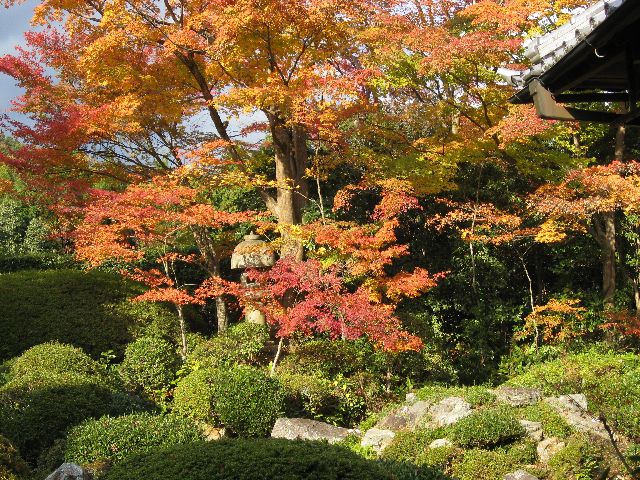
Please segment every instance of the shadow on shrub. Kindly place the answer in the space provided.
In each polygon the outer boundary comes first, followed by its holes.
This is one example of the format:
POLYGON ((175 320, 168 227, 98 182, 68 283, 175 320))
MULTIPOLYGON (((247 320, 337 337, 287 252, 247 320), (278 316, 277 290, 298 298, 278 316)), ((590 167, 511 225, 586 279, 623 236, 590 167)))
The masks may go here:
POLYGON ((221 480, 348 480, 444 480, 448 478, 437 470, 399 463, 368 460, 345 448, 320 442, 310 442, 269 439, 232 439, 213 442, 182 445, 138 456, 116 465, 103 478, 117 480, 124 478, 131 480, 164 480, 170 478, 221 480))
POLYGON ((51 343, 34 347, 12 362, 6 375, 10 380, 0 388, 0 434, 5 435, 20 451, 26 460, 32 462, 58 438, 64 437, 68 429, 88 418, 111 414, 119 414, 139 408, 134 399, 120 392, 105 373, 101 372, 99 365, 80 350, 69 345, 51 343))
POLYGON ((119 275, 96 271, 86 272, 75 270, 53 270, 49 271, 26 271, 0 275, 0 361, 19 355, 25 350, 37 344, 55 340, 79 346, 96 360, 103 351, 114 350, 119 357, 127 343, 132 340, 132 332, 138 328, 136 323, 150 324, 153 320, 143 310, 152 310, 155 316, 167 316, 167 310, 157 306, 147 306, 143 309, 130 305, 127 299, 140 292, 133 284, 124 281, 119 275))

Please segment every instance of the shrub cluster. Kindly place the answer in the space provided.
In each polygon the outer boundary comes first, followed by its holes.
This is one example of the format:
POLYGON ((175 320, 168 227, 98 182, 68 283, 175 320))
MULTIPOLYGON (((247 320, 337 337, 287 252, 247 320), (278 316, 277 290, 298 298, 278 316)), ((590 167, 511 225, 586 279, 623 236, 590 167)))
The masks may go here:
POLYGON ((504 407, 493 407, 480 410, 458 421, 451 429, 451 436, 453 441, 462 447, 469 448, 491 448, 510 443, 524 436, 525 432, 524 428, 515 417, 511 409, 504 407))
POLYGON ((252 367, 241 365, 222 369, 198 369, 179 381, 174 393, 174 408, 177 413, 202 421, 220 424, 241 436, 264 436, 269 432, 278 417, 282 415, 284 407, 284 395, 281 387, 277 381, 269 377, 262 371, 252 367))
POLYGON ((190 361, 199 363, 202 367, 219 367, 241 363, 254 364, 269 338, 268 328, 264 325, 242 322, 229 328, 226 332, 200 343, 195 347, 190 356, 190 361))
POLYGON ((83 464, 116 463, 132 456, 150 451, 159 447, 165 447, 202 440, 202 435, 199 427, 191 420, 170 415, 154 415, 147 413, 137 413, 118 417, 104 416, 97 420, 91 419, 71 429, 68 435, 65 457, 67 461, 83 464))
MULTIPOLYGON (((84 272, 76 270, 57 270, 45 271, 32 270, 2 275, 0 286, 0 330, 0 361, 17 356, 30 347, 50 341, 57 341, 79 346, 94 359, 98 359, 102 352, 112 350, 119 356, 123 353, 124 347, 132 338, 131 333, 139 322, 145 324, 152 322, 143 315, 142 308, 132 309, 126 299, 140 292, 138 288, 118 275, 96 271, 84 272)), ((163 307, 154 307, 153 312, 157 313, 163 307)))
POLYGON ((0 388, 0 433, 10 439, 28 461, 33 461, 58 438, 63 437, 68 429, 88 418, 101 416, 105 414, 117 414, 139 408, 134 401, 118 391, 108 377, 100 372, 101 366, 73 346, 52 343, 33 347, 11 363, 7 375, 10 380, 0 388))
POLYGON ((131 458, 117 465, 107 473, 105 480, 126 478, 130 480, 164 480, 168 478, 180 478, 218 480, 278 480, 282 479, 311 480, 372 480, 440 480, 445 478, 440 472, 404 464, 387 463, 366 459, 342 447, 319 442, 308 442, 273 439, 233 439, 213 442, 182 445, 131 458))
POLYGON ((17 480, 25 476, 29 473, 29 469, 27 465, 21 457, 15 448, 7 439, 0 435, 0 480, 17 480))
POLYGON ((555 395, 583 392, 587 397, 589 408, 593 413, 605 416, 610 424, 620 432, 632 438, 640 439, 640 356, 632 354, 625 355, 588 351, 583 353, 570 355, 547 363, 532 366, 527 372, 508 381, 510 385, 541 388, 546 394, 555 395))
POLYGON ((180 360, 175 347, 171 342, 158 337, 140 337, 126 347, 124 359, 120 367, 120 374, 126 386, 137 393, 144 392, 151 395, 158 391, 166 389, 174 379, 180 360))

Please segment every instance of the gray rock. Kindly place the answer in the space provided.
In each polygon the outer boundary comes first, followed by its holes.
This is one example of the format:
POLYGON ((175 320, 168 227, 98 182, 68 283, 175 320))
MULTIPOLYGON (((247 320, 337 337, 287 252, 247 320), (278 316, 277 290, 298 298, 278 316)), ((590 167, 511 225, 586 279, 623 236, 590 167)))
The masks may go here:
POLYGON ((556 437, 551 437, 541 441, 537 446, 537 454, 539 459, 541 463, 545 464, 557 453, 563 448, 565 447, 565 443, 561 441, 556 437))
POLYGON ((451 425, 472 413, 472 406, 462 398, 458 397, 447 397, 431 407, 429 411, 432 417, 431 422, 435 427, 451 425))
POLYGON ((395 436, 395 433, 389 430, 374 428, 372 428, 365 433, 361 441, 361 447, 371 447, 378 453, 382 452, 392 441, 395 436))
POLYGON ((536 441, 539 442, 543 439, 543 431, 541 422, 536 422, 524 420, 520 420, 519 422, 525 429, 527 436, 536 441))
POLYGON ((446 447, 451 446, 453 445, 451 441, 445 438, 440 438, 442 439, 437 439, 430 443, 429 447, 430 449, 446 447))
POLYGON ((557 397, 550 397, 545 400, 551 404, 554 404, 559 407, 564 408, 578 410, 582 410, 586 411, 588 407, 588 403, 585 394, 570 394, 568 395, 564 395, 557 397))
POLYGON ((581 394, 574 394, 570 395, 565 395, 557 397, 548 397, 543 400, 552 407, 564 418, 566 422, 577 430, 584 433, 597 436, 608 440, 609 437, 604 426, 599 420, 587 412, 587 400, 585 396, 581 394))
POLYGON ((338 427, 322 422, 307 419, 297 418, 286 418, 282 417, 277 419, 271 433, 272 438, 282 438, 292 440, 325 440, 331 443, 336 443, 346 439, 347 436, 359 431, 350 429, 338 427))
POLYGON ((46 480, 92 480, 93 478, 91 474, 78 465, 73 463, 64 463, 46 478, 46 480))
POLYGON ((403 430, 412 430, 422 423, 429 413, 430 403, 423 401, 417 401, 410 405, 405 405, 399 408, 377 422, 374 428, 385 430, 390 430, 396 432, 403 430))
POLYGON ((540 390, 536 389, 502 386, 497 388, 494 392, 498 400, 509 405, 517 407, 535 404, 541 400, 542 396, 540 390))
POLYGON ((538 478, 531 474, 523 470, 519 470, 512 473, 508 474, 504 476, 504 480, 539 480, 538 478))
POLYGON ((412 392, 408 393, 407 393, 405 397, 405 402, 409 405, 411 405, 417 402, 418 400, 418 398, 416 394, 412 392))

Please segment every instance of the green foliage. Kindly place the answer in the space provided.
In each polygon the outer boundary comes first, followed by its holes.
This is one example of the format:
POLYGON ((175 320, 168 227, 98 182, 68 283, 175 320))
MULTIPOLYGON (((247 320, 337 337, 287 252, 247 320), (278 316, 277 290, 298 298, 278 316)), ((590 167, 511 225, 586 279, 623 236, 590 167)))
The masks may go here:
POLYGON ((290 441, 277 439, 235 439, 178 446, 138 456, 117 465, 105 476, 105 480, 126 478, 130 480, 163 480, 167 478, 179 478, 217 480, 306 480, 339 480, 343 479, 358 480, 444 480, 444 475, 432 469, 421 469, 412 465, 389 463, 365 459, 343 447, 331 445, 321 442, 290 441))
POLYGON ((240 363, 254 364, 269 338, 269 333, 266 326, 247 322, 243 322, 232 326, 225 332, 202 342, 198 344, 190 354, 190 362, 199 364, 205 367, 218 367, 240 363))
POLYGON ((200 428, 191 420, 170 415, 153 415, 146 412, 117 417, 104 416, 99 419, 88 420, 70 430, 67 439, 65 460, 83 465, 92 464, 116 463, 135 455, 151 451, 159 447, 165 447, 197 441, 202 439, 200 428))
POLYGON ((215 415, 223 425, 240 436, 264 436, 270 431, 277 418, 282 415, 284 408, 284 395, 281 387, 277 381, 268 377, 263 371, 243 365, 221 370, 214 388, 215 402, 214 407, 215 415))
POLYGON ((460 446, 468 448, 490 448, 510 443, 522 437, 525 433, 524 427, 517 420, 514 415, 512 409, 504 407, 494 407, 480 410, 458 421, 453 427, 451 432, 453 441, 460 446))
POLYGON ((152 322, 151 315, 162 312, 167 316, 165 308, 137 304, 133 309, 127 299, 141 292, 137 287, 125 281, 118 275, 95 271, 85 272, 74 270, 26 271, 0 275, 0 336, 0 361, 19 355, 31 346, 54 340, 79 346, 97 360, 104 351, 112 350, 121 357, 125 345, 132 339, 132 334, 139 334, 144 327, 152 322))
POLYGON ((140 408, 137 402, 118 391, 109 377, 101 371, 101 366, 71 346, 63 346, 55 343, 34 347, 9 365, 9 381, 0 388, 0 433, 10 439, 28 461, 34 461, 42 451, 51 446, 55 439, 63 437, 69 428, 88 418, 131 411, 140 408), (61 367, 56 364, 61 361, 61 367), (77 366, 72 365, 77 360, 77 366), (62 370, 68 366, 68 371, 62 370))
POLYGON ((530 405, 517 409, 515 413, 519 419, 542 423, 543 431, 547 437, 551 437, 566 438, 572 434, 574 430, 558 412, 545 402, 540 402, 535 405, 530 405))
POLYGON ((541 388, 546 394, 553 395, 575 393, 584 393, 588 400, 589 410, 598 415, 604 415, 608 422, 620 432, 633 438, 640 438, 640 355, 604 353, 593 350, 582 353, 570 355, 551 362, 533 366, 525 373, 508 381, 510 385, 541 388))
POLYGON ((456 396, 461 397, 475 408, 481 406, 493 403, 496 399, 495 395, 486 388, 481 386, 461 387, 453 387, 437 384, 431 384, 417 390, 416 394, 420 400, 425 400, 437 402, 447 397, 456 396))
POLYGON ((0 480, 17 480, 25 476, 29 473, 29 469, 27 465, 21 457, 19 453, 7 439, 0 435, 0 480))
POLYGON ((175 377, 180 361, 175 345, 161 338, 155 337, 140 337, 126 347, 124 358, 119 370, 126 386, 134 392, 143 392, 151 396, 158 391, 166 390, 175 377))
POLYGON ((203 368, 191 372, 183 378, 179 380, 173 394, 173 410, 178 414, 198 420, 211 423, 214 415, 213 407, 215 399, 215 391, 214 386, 217 381, 219 371, 211 368, 203 368))
POLYGON ((287 417, 308 417, 318 420, 326 420, 331 417, 335 417, 340 407, 340 393, 333 388, 333 381, 319 376, 282 373, 278 375, 278 379, 283 387, 285 392, 285 409, 287 417))
POLYGON ((455 460, 452 465, 452 469, 453 477, 459 480, 502 480, 506 474, 517 469, 519 462, 515 460, 508 453, 497 450, 470 449, 465 451, 463 455, 455 460))
POLYGON ((564 447, 550 459, 548 464, 550 480, 564 480, 568 479, 583 480, 593 479, 602 469, 603 458, 600 450, 595 446, 586 438, 582 436, 571 436, 564 447))
MULTIPOLYGON (((419 464, 423 463, 434 466, 439 466, 436 464, 430 463, 424 454, 432 449, 427 448, 434 440, 446 437, 449 432, 447 428, 439 428, 437 429, 417 429, 414 431, 404 431, 398 432, 390 444, 383 450, 382 454, 383 458, 399 462, 409 462, 419 464)), ((439 448, 434 450, 444 450, 439 448)))
POLYGON ((247 366, 236 366, 222 369, 198 369, 179 381, 174 392, 174 409, 176 413, 209 423, 219 423, 240 436, 264 436, 269 432, 276 420, 284 411, 284 394, 282 388, 277 381, 268 377, 263 371, 247 366))

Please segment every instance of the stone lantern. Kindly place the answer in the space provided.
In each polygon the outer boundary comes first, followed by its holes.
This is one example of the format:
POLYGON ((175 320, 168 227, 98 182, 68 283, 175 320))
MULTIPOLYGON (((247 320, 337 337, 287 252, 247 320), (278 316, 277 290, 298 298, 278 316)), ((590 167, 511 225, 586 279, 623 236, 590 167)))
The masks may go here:
MULTIPOLYGON (((231 257, 231 269, 244 270, 248 268, 268 269, 274 265, 276 258, 274 252, 268 244, 258 235, 252 233, 245 236, 243 241, 236 246, 231 257)), ((266 324, 266 318, 264 313, 257 309, 246 310, 245 318, 248 322, 260 324, 266 324)), ((249 287, 253 286, 248 280, 244 271, 240 278, 242 286, 249 287)), ((259 303, 259 298, 254 299, 259 303)))

